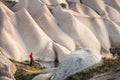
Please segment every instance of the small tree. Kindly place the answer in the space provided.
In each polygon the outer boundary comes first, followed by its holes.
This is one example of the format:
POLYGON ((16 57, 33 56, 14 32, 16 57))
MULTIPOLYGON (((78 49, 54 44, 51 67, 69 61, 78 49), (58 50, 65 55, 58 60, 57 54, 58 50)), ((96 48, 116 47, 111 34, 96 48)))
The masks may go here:
POLYGON ((64 8, 68 8, 67 7, 65 3, 61 3, 60 6, 64 8))

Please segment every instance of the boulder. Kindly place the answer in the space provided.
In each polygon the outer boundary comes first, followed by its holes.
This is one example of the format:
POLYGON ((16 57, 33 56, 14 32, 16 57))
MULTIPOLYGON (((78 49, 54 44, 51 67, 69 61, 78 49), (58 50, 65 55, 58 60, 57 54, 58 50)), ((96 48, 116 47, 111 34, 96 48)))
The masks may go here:
POLYGON ((51 79, 52 80, 63 80, 69 76, 76 73, 81 71, 95 64, 100 62, 101 60, 101 56, 99 52, 98 51, 94 51, 86 49, 81 49, 79 50, 74 52, 66 57, 59 66, 57 71, 55 73, 51 79))

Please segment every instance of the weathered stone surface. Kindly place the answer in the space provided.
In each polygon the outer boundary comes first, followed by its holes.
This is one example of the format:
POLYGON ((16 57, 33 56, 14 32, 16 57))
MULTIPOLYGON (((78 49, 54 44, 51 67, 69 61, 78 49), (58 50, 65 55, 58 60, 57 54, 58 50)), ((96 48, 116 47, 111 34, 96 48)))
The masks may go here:
POLYGON ((111 45, 109 37, 108 30, 105 28, 107 27, 110 25, 107 25, 105 22, 104 24, 105 19, 98 17, 100 18, 88 17, 83 17, 79 16, 81 17, 77 17, 75 18, 80 19, 78 20, 90 29, 93 34, 94 32, 94 34, 99 41, 101 45, 101 52, 104 53, 109 53, 109 48, 110 50, 111 45), (106 25, 106 27, 105 26, 103 25, 106 25))
POLYGON ((101 58, 101 57, 100 53, 96 51, 92 51, 87 49, 80 49, 82 50, 77 50, 79 51, 74 52, 66 57, 59 66, 58 69, 55 74, 51 79, 52 80, 63 80, 69 76, 76 73, 81 71, 99 62, 100 62, 101 58))
POLYGON ((69 7, 70 9, 80 13, 81 15, 85 15, 93 17, 100 17, 94 10, 87 6, 83 4, 77 3, 72 1, 68 1, 69 5, 69 7))
MULTIPOLYGON (((120 7, 119 9, 120 4, 120 0, 21 0, 17 3, 16 4, 8 3, 7 4, 5 0, 0 0, 0 47, 5 50, 5 57, 8 57, 13 59, 19 61, 29 60, 29 54, 32 52, 35 60, 39 60, 42 62, 47 62, 42 64, 44 66, 51 67, 55 67, 55 61, 59 60, 57 61, 62 64, 60 64, 59 68, 53 78, 54 79, 58 80, 58 79, 63 80, 65 77, 75 73, 84 69, 100 61, 101 56, 99 55, 105 53, 110 54, 109 49, 112 47, 116 47, 120 45, 120 7), (91 50, 89 50, 83 49, 74 53, 73 51, 80 49, 81 48, 87 48, 91 50), (70 65, 73 61, 75 65, 70 65), (48 6, 52 7, 49 11, 48 6), (61 77, 58 75, 62 73, 61 77), (57 79, 57 77, 60 77, 60 78, 57 79), (8 7, 5 6, 7 5, 8 7), (60 7, 63 6, 65 7, 60 7)), ((13 75, 15 71, 11 69, 12 63, 6 58, 1 57, 0 60, 0 67, 2 71, 0 72, 2 72, 0 76, 5 76, 13 79, 13 75)), ((45 79, 43 74, 39 76, 45 79)), ((48 75, 49 78, 52 75, 48 75)), ((38 79, 40 78, 35 78, 38 79)))
POLYGON ((29 53, 33 52, 34 58, 35 59, 41 59, 47 61, 45 60, 53 61, 55 60, 54 56, 55 58, 54 52, 52 48, 52 42, 53 42, 42 30, 35 22, 29 14, 25 9, 23 9, 16 13, 15 14, 7 15, 8 9, 7 11, 2 8, 1 8, 0 12, 1 16, 0 14, 1 19, 0 22, 1 23, 0 28, 1 32, 0 33, 1 36, 0 41, 0 45, 3 49, 10 54, 10 57, 14 58, 14 59, 19 61, 24 60, 28 60, 29 54, 29 53), (45 53, 51 54, 50 56, 48 54, 49 57, 45 56, 44 57, 45 53), (50 57, 51 56, 52 57, 50 60, 50 57), (46 52, 44 51, 47 51, 47 53, 46 52), (42 54, 43 56, 41 56, 42 54))
POLYGON ((90 48, 96 50, 98 50, 99 52, 100 48, 100 44, 99 42, 91 31, 83 24, 77 19, 76 18, 74 15, 74 13, 71 13, 70 10, 63 9, 59 6, 57 7, 52 11, 53 13, 53 14, 57 20, 58 24, 59 24, 61 29, 72 38, 73 38, 77 47, 78 48, 82 48, 80 47, 85 48, 90 48), (84 34, 87 33, 87 35, 84 34), (92 42, 93 40, 94 44, 92 42))
POLYGON ((54 41, 65 47, 71 51, 74 51, 75 49, 75 44, 73 40, 61 30, 57 24, 56 20, 55 19, 48 9, 46 5, 44 4, 39 0, 34 1, 32 0, 21 0, 20 2, 16 4, 13 8, 15 11, 19 11, 20 9, 25 8, 30 13, 33 18, 38 24, 41 29, 54 41), (56 36, 57 35, 59 36, 56 36))
MULTIPOLYGON (((116 8, 111 7, 108 5, 104 3, 105 2, 103 1, 108 2, 109 5, 109 1, 107 0, 99 0, 101 1, 97 0, 90 0, 92 1, 88 0, 82 0, 83 2, 83 4, 88 5, 86 6, 90 7, 96 11, 99 15, 103 17, 111 20, 119 24, 120 23, 120 19, 119 21, 120 15, 119 10, 114 9, 116 8)), ((114 5, 116 2, 117 4, 116 0, 111 2, 113 2, 113 5, 115 7, 117 7, 119 5, 115 6, 114 5)), ((110 0, 110 1, 111 1, 112 0, 110 0)))
POLYGON ((61 63, 61 61, 65 58, 66 58, 67 55, 71 53, 72 52, 67 49, 56 43, 54 43, 53 46, 57 56, 56 56, 59 63, 61 63))
MULTIPOLYGON (((13 74, 15 74, 16 70, 16 68, 14 64, 1 53, 1 50, 0 53, 0 76, 3 76, 11 78, 14 80, 14 78, 13 74)), ((4 79, 4 77, 0 77, 1 79, 0 80, 3 79, 4 79)), ((8 79, 6 78, 5 78, 6 80, 8 79)))

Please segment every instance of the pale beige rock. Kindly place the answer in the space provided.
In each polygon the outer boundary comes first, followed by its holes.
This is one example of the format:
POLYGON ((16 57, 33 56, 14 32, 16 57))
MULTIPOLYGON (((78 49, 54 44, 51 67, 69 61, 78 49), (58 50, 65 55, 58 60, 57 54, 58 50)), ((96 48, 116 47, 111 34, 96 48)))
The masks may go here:
POLYGON ((66 8, 68 8, 68 4, 67 4, 66 0, 49 0, 51 4, 54 4, 52 5, 57 4, 61 4, 61 3, 66 5, 66 8))
MULTIPOLYGON (((8 52, 9 55, 13 58, 20 59, 20 57, 21 57, 18 52, 19 52, 19 49, 22 47, 18 47, 19 45, 20 44, 16 45, 19 40, 20 42, 18 32, 16 31, 15 30, 12 23, 11 24, 10 18, 9 18, 4 10, 4 9, 1 8, 0 11, 0 18, 1 16, 0 20, 1 18, 0 22, 1 26, 0 24, 0 31, 1 29, 0 34, 1 35, 0 42, 0 46, 7 52, 8 52), (16 54, 17 52, 18 54, 16 54), (14 38, 11 38, 12 37, 14 38)), ((20 51, 22 52, 23 52, 25 51, 20 51)))
POLYGON ((116 23, 120 23, 120 13, 115 9, 107 5, 106 6, 106 12, 107 12, 110 19, 116 23))
POLYGON ((100 48, 100 44, 99 42, 91 31, 83 24, 77 19, 74 17, 74 15, 67 10, 66 9, 62 9, 62 8, 58 6, 59 7, 56 7, 53 11, 52 10, 53 14, 57 20, 58 24, 59 24, 61 29, 70 36, 72 37, 70 38, 73 38, 77 46, 77 48, 82 48, 80 47, 85 48, 90 48, 96 50, 98 50, 99 52, 100 48), (88 35, 85 35, 86 34, 88 35))
POLYGON ((67 3, 69 3, 69 7, 70 9, 75 11, 78 12, 83 15, 87 15, 93 17, 100 17, 96 12, 87 6, 83 4, 78 3, 70 1, 67 3))
POLYGON ((67 4, 66 0, 41 0, 44 4, 51 5, 55 6, 62 3, 66 5, 67 9, 68 8, 68 4, 67 4))
POLYGON ((67 2, 71 2, 80 3, 80 0, 66 0, 67 2))
POLYGON ((57 23, 54 18, 51 14, 46 6, 47 5, 42 4, 39 0, 34 1, 32 0, 21 0, 19 3, 14 6, 14 10, 19 10, 24 7, 25 8, 27 9, 34 19, 38 24, 45 32, 48 36, 50 36, 51 39, 56 42, 63 46, 72 51, 74 51, 75 47, 74 41, 67 35, 58 27, 57 23), (56 36, 57 35, 59 36, 56 36))
POLYGON ((54 43, 53 46, 57 56, 57 60, 58 60, 60 64, 64 58, 65 59, 67 55, 71 53, 72 52, 62 46, 56 43, 54 43))
POLYGON ((6 50, 10 56, 16 60, 20 60, 18 61, 24 60, 28 60, 29 56, 29 55, 32 51, 35 59, 40 59, 40 57, 42 57, 42 59, 49 58, 49 60, 54 61, 55 57, 52 47, 53 46, 48 44, 52 44, 53 41, 45 34, 35 22, 26 10, 22 10, 12 15, 12 17, 13 15, 15 20, 12 21, 15 23, 14 25, 12 22, 11 16, 10 18, 4 10, 5 9, 1 9, 0 14, 1 12, 1 24, 4 26, 0 26, 2 34, 1 32, 0 45, 0 46, 6 50), (43 54, 45 55, 46 54, 42 52, 44 52, 47 51, 47 52, 46 55, 49 52, 50 56, 48 55, 50 57, 44 56, 42 56, 40 55, 43 54), (51 60, 50 58, 51 55, 51 60), (47 47, 47 50, 46 49, 47 47))
POLYGON ((99 15, 103 17, 108 18, 107 13, 106 11, 105 13, 105 8, 106 6, 102 0, 82 0, 83 4, 84 4, 96 11, 99 15))
MULTIPOLYGON (((120 20, 119 21, 120 15, 119 11, 118 11, 111 7, 105 4, 104 1, 107 2, 104 0, 105 1, 101 0, 83 0, 83 4, 88 5, 86 6, 90 7, 96 11, 100 16, 111 20, 119 24, 120 20)), ((112 2, 115 3, 115 1, 112 2)), ((107 0, 107 1, 108 1, 109 0, 107 0)), ((111 1, 112 0, 110 0, 110 1, 111 1)), ((111 2, 111 4, 112 4, 112 3, 111 2)))
POLYGON ((33 52, 34 57, 37 59, 41 58, 40 57, 44 60, 47 59, 47 60, 49 59, 50 61, 54 61, 55 57, 54 52, 52 48, 52 41, 40 28, 35 22, 26 10, 24 10, 26 9, 22 10, 16 13, 16 17, 18 26, 16 27, 18 31, 19 32, 21 37, 23 41, 25 46, 26 46, 28 53, 33 52), (24 14, 24 18, 22 17, 24 14), (49 53, 50 55, 48 55, 49 53), (44 56, 41 56, 42 55, 44 56), (51 56, 51 59, 50 57, 51 56))
POLYGON ((109 36, 110 42, 112 47, 116 47, 120 45, 120 26, 119 26, 115 23, 111 21, 105 19, 105 21, 104 19, 105 26, 107 29, 109 36))
POLYGON ((78 20, 89 28, 89 30, 91 30, 99 41, 101 45, 101 52, 104 53, 109 53, 109 48, 110 50, 111 44, 109 38, 109 34, 107 29, 105 28, 109 25, 104 25, 107 23, 104 23, 104 20, 106 19, 100 18, 96 18, 86 17, 78 16, 80 17, 76 16, 77 19, 80 19, 78 20))
MULTIPOLYGON (((16 70, 16 68, 14 64, 7 58, 1 53, 1 52, 0 50, 0 76, 2 76, 8 77, 14 80, 14 78, 13 74, 15 74, 16 70)), ((0 80, 3 78, 1 77, 0 77, 1 79, 0 80)))

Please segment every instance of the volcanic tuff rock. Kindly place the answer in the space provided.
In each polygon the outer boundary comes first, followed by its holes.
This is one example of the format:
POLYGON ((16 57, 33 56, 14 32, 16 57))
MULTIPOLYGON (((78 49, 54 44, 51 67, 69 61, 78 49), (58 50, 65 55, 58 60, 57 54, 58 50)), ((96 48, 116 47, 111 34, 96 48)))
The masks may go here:
MULTIPOLYGON (((16 4, 8 3, 4 0, 0 0, 0 48, 6 52, 4 55, 8 58, 11 58, 17 61, 22 61, 29 60, 29 54, 32 52, 35 60, 39 60, 45 62, 50 62, 56 64, 53 62, 58 61, 59 64, 64 66, 63 63, 73 63, 73 62, 78 65, 81 64, 82 67, 70 66, 72 67, 67 66, 72 69, 70 70, 69 68, 70 74, 68 72, 65 77, 77 72, 76 70, 71 70, 74 69, 79 68, 79 71, 86 68, 100 61, 100 56, 102 56, 102 54, 110 54, 109 48, 114 47, 115 47, 120 45, 120 1, 118 0, 20 0, 16 4), (88 62, 84 59, 86 58, 94 62, 93 63, 93 64, 85 63, 88 62), (77 55, 73 54, 75 53, 73 52, 77 50, 78 50, 77 55), (86 48, 91 51, 87 51, 83 49, 87 49, 86 48), (99 55, 99 59, 97 61, 97 59, 99 55), (73 55, 69 57, 68 56, 68 55, 73 55), (78 62, 76 61, 78 58, 78 62)), ((0 58, 1 65, 0 66, 4 68, 4 65, 9 66, 7 65, 12 66, 12 62, 11 65, 2 63, 4 59, 4 57, 0 58)), ((58 70, 59 71, 55 73, 54 78, 61 77, 57 75, 60 73, 59 68, 58 70)), ((9 70, 4 73, 6 74, 10 72, 11 70, 7 69, 9 70)), ((60 70, 63 69, 63 74, 64 72, 64 68, 63 66, 60 70)), ((9 77, 11 76, 6 76, 9 77)))
POLYGON ((15 74, 16 70, 16 68, 14 64, 5 56, 3 55, 1 51, 0 52, 0 80, 11 80, 6 78, 7 77, 8 77, 14 80, 14 78, 13 74, 15 74), (3 76, 3 77, 2 78, 2 76, 3 76))
POLYGON ((85 69, 86 68, 87 68, 97 63, 101 60, 101 56, 99 52, 90 50, 88 49, 80 49, 80 50, 73 52, 65 58, 59 66, 58 69, 55 74, 51 79, 52 80, 63 80, 69 76, 76 73, 77 72, 79 72, 85 69))

